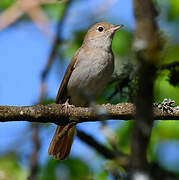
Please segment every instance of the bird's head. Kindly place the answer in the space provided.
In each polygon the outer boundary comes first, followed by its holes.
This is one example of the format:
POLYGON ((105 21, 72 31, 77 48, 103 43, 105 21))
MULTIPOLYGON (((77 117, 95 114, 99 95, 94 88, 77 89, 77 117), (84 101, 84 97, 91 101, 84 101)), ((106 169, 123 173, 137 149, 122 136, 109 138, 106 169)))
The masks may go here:
POLYGON ((123 27, 123 25, 117 25, 117 26, 104 22, 100 22, 90 27, 86 35, 83 43, 88 46, 90 47, 99 48, 107 48, 111 47, 113 36, 115 32, 123 27))

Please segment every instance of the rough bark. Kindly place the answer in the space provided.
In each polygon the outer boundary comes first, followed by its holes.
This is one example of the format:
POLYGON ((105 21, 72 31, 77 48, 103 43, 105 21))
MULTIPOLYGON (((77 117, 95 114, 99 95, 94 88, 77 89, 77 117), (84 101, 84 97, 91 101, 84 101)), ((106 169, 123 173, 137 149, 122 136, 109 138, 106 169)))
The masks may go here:
MULTIPOLYGON (((73 122, 79 123, 86 122, 101 121, 105 119, 126 120, 133 120, 135 117, 135 108, 134 104, 130 103, 120 103, 116 105, 107 104, 99 106, 96 106, 96 108, 78 107, 69 107, 67 113, 64 106, 60 104, 39 105, 29 106, 0 106, 0 122, 17 121, 25 121, 34 122, 49 123, 47 122, 63 125, 73 122), (101 115, 100 111, 101 111, 101 107, 105 109, 101 115), (100 109, 99 111, 98 113, 98 109, 100 109)), ((175 106, 177 107, 171 107, 170 112, 164 111, 158 108, 159 107, 154 107, 154 114, 153 118, 156 120, 179 120, 179 106, 175 106)))

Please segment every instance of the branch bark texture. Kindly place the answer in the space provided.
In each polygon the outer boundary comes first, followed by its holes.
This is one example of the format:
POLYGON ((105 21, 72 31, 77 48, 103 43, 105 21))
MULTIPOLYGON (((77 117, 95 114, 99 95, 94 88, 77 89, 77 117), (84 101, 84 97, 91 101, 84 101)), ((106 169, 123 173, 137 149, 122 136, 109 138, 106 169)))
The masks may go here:
MULTIPOLYGON (((126 120, 133 120, 135 117, 135 105, 131 103, 120 103, 116 105, 107 104, 99 106, 96 106, 96 108, 78 107, 70 107, 67 113, 65 107, 62 106, 64 105, 58 104, 41 105, 27 106, 0 106, 0 122, 17 121, 24 121, 35 122, 48 123, 48 122, 57 124, 61 125, 65 125, 71 122, 81 123, 84 122, 88 122, 101 121, 105 119, 126 120), (96 111, 100 106, 100 108, 104 108, 106 113, 101 114, 96 111)), ((156 120, 179 120, 179 106, 178 106, 170 108, 174 112, 165 112, 156 107, 154 107, 154 114, 153 118, 156 120)))

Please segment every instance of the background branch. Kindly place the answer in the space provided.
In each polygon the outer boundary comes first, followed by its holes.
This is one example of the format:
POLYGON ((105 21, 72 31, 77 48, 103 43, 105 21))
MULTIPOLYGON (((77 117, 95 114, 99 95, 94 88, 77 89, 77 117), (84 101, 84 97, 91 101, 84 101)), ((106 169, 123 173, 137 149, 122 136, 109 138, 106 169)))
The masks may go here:
POLYGON ((47 63, 42 73, 42 81, 44 81, 52 65, 54 60, 55 60, 55 55, 56 57, 59 46, 63 42, 62 35, 61 36, 63 29, 64 23, 66 19, 70 5, 71 5, 72 0, 68 0, 66 3, 63 13, 62 17, 60 18, 59 19, 57 26, 56 32, 55 34, 55 38, 53 42, 51 51, 49 56, 48 59, 47 63))
POLYGON ((78 129, 77 132, 77 134, 78 138, 93 148, 102 155, 106 158, 109 159, 113 159, 118 158, 122 156, 126 156, 126 157, 128 156, 121 152, 119 153, 117 153, 109 149, 105 146, 96 141, 93 137, 82 131, 78 129))
POLYGON ((135 51, 138 62, 138 85, 139 83, 136 99, 136 120, 133 127, 131 135, 131 170, 133 174, 139 171, 143 173, 147 173, 145 178, 153 178, 153 174, 149 172, 150 166, 147 160, 147 149, 151 135, 152 128, 153 124, 153 112, 152 108, 153 96, 153 84, 156 74, 156 65, 160 59, 160 52, 162 48, 162 45, 156 21, 155 20, 158 14, 156 10, 152 0, 133 0, 134 14, 136 21, 136 31, 133 44, 133 47, 135 51))
POLYGON ((33 138, 32 136, 33 144, 33 151, 31 155, 30 156, 30 161, 29 165, 30 169, 30 174, 28 178, 28 180, 35 180, 39 179, 37 177, 39 166, 38 159, 38 155, 40 148, 40 146, 41 142, 40 144, 39 131, 39 125, 36 123, 32 124, 32 127, 31 127, 34 132, 33 133, 33 138))

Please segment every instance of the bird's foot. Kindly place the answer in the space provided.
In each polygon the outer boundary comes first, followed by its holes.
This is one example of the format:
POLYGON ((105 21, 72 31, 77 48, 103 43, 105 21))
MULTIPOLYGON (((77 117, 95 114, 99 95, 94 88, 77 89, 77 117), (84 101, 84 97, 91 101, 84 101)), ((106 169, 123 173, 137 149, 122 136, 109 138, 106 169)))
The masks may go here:
POLYGON ((74 105, 70 105, 69 103, 69 99, 68 98, 64 104, 62 104, 62 107, 66 108, 65 109, 65 113, 68 113, 68 109, 70 108, 74 108, 75 106, 74 105))

